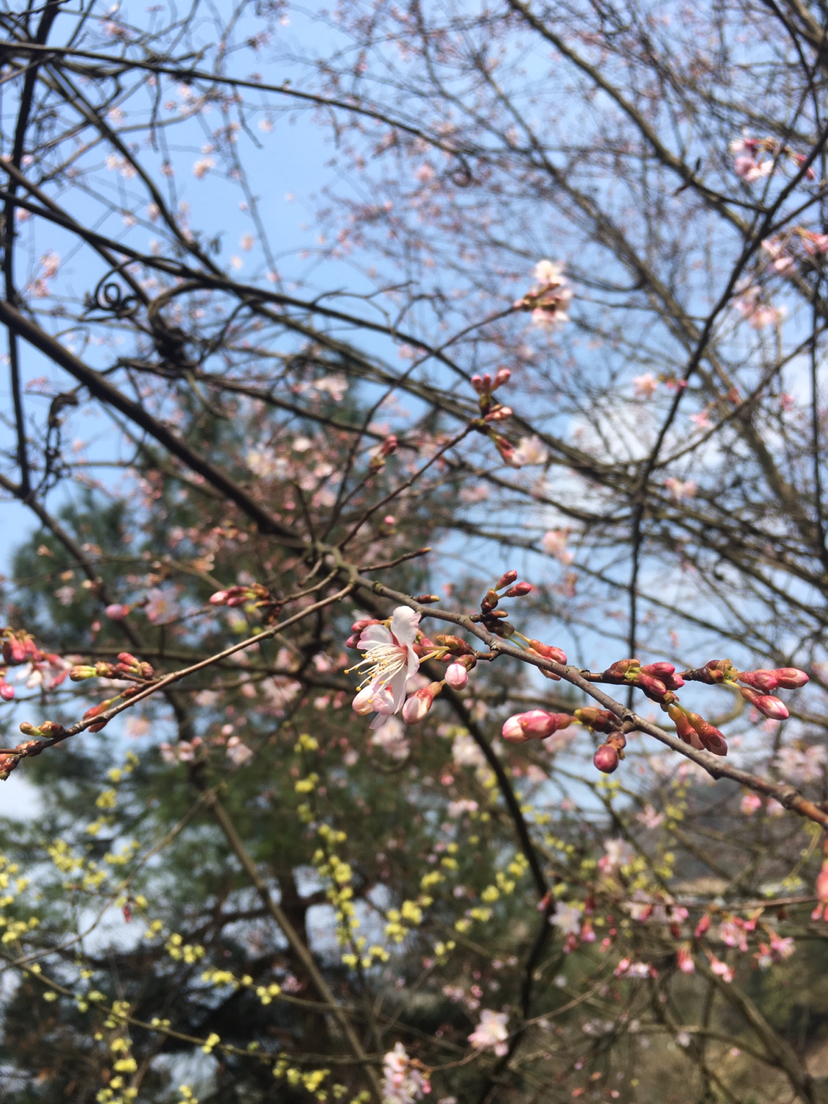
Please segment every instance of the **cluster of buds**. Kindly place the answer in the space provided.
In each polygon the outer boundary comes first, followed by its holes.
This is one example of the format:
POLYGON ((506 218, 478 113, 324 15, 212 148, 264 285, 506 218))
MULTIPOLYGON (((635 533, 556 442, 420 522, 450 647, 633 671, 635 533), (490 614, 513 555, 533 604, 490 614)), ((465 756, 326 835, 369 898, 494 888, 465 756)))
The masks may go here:
POLYGON ((152 681, 155 677, 155 672, 151 665, 138 659, 130 653, 124 652, 118 654, 118 662, 114 664, 103 662, 99 662, 94 665, 74 665, 69 672, 69 678, 73 681, 82 681, 94 677, 124 680, 145 683, 152 681))
MULTIPOLYGON (((515 459, 516 448, 492 427, 493 423, 503 422, 512 416, 513 410, 495 399, 493 393, 500 387, 508 382, 511 376, 510 369, 500 368, 494 377, 487 373, 482 376, 474 375, 471 379, 472 385, 478 395, 478 403, 481 416, 472 423, 478 431, 491 438, 506 463, 511 465, 515 459)), ((513 465, 519 468, 519 462, 513 465)))
MULTIPOLYGON (((730 150, 734 155, 734 170, 747 184, 771 175, 775 163, 785 159, 790 160, 800 171, 807 159, 806 155, 798 152, 770 136, 760 139, 744 135, 730 143, 730 150)), ((809 166, 806 170, 804 176, 806 180, 812 181, 816 178, 813 168, 809 166)))
POLYGON ((23 758, 38 756, 48 745, 41 740, 54 740, 59 739, 67 733, 63 725, 52 721, 45 721, 38 727, 25 722, 20 724, 20 729, 23 734, 34 738, 17 745, 13 751, 0 755, 0 781, 5 781, 23 758))
POLYGON ((675 673, 675 667, 667 662, 658 662, 643 666, 638 659, 631 658, 614 662, 602 675, 602 682, 619 684, 629 683, 642 690, 646 696, 665 707, 678 700, 674 692, 685 684, 683 678, 675 673))
POLYGON ((6 681, 7 667, 31 664, 32 674, 27 682, 28 687, 40 685, 52 688, 62 684, 68 672, 69 665, 56 654, 45 652, 38 648, 32 636, 23 630, 14 630, 7 627, 0 630, 0 647, 2 651, 3 662, 0 666, 0 700, 11 701, 15 696, 15 689, 6 681))
POLYGON ((802 688, 809 680, 808 674, 797 668, 761 669, 739 672, 729 659, 710 661, 701 668, 683 672, 684 680, 727 686, 738 691, 743 698, 769 719, 781 720, 788 719, 789 713, 783 701, 767 691, 773 690, 802 688))
POLYGON ((573 293, 563 272, 563 265, 546 260, 542 260, 535 266, 534 275, 537 282, 521 299, 515 301, 514 307, 520 310, 531 311, 533 324, 548 330, 555 330, 569 320, 567 312, 573 293))
MULTIPOLYGON (((88 721, 100 716, 119 702, 123 702, 135 697, 143 688, 137 684, 126 688, 119 694, 110 699, 106 699, 87 710, 83 715, 82 720, 88 721)), ((108 722, 109 718, 105 718, 96 722, 89 726, 89 732, 97 732, 103 729, 108 722)))
POLYGON ((215 606, 243 607, 249 612, 260 611, 265 624, 275 620, 281 607, 280 603, 275 599, 267 588, 260 584, 234 585, 226 590, 216 591, 210 598, 210 603, 215 606))
POLYGON ((509 614, 504 610, 496 608, 502 598, 517 598, 529 594, 533 589, 531 585, 525 582, 517 582, 517 571, 511 570, 503 575, 494 586, 489 588, 480 603, 480 614, 474 614, 470 620, 481 623, 489 632, 501 637, 511 636, 515 631, 514 627, 505 620, 509 614))

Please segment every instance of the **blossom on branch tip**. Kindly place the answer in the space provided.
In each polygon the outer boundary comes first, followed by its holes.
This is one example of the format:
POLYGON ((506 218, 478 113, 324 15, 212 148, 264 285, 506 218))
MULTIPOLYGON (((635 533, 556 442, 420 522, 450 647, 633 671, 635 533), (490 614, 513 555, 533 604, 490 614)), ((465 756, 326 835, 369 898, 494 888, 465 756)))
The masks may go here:
POLYGON ((480 1050, 493 1048, 496 1055, 503 1056, 508 1053, 508 1046, 505 1040, 508 1038, 507 1021, 507 1013, 498 1013, 484 1009, 481 1013, 480 1023, 468 1039, 473 1047, 480 1050))
POLYGON ((402 1044, 398 1042, 393 1050, 384 1054, 382 1096, 383 1104, 412 1104, 431 1091, 428 1077, 413 1065, 402 1044))
POLYGON ((759 693, 751 688, 752 687, 738 687, 742 697, 768 718, 774 720, 786 720, 789 716, 789 711, 783 702, 778 698, 772 695, 759 693))
POLYGON ((659 380, 651 373, 646 373, 640 376, 633 377, 632 381, 635 397, 650 399, 659 386, 659 380))
POLYGON ((549 454, 546 447, 536 434, 531 437, 522 437, 515 451, 515 455, 521 466, 543 465, 547 462, 549 454))
POLYGON ((446 670, 445 677, 446 682, 451 688, 456 690, 463 689, 468 683, 469 678, 468 671, 464 665, 456 662, 450 664, 446 670))
MULTIPOLYGON (((369 667, 363 683, 353 702, 353 707, 356 712, 364 715, 371 712, 387 715, 399 712, 403 704, 407 680, 418 671, 420 661, 413 648, 419 629, 420 615, 402 605, 394 610, 389 623, 370 623, 362 630, 357 646, 365 653, 363 660, 350 670, 369 667)), ((371 727, 377 727, 383 722, 377 717, 371 727)))
POLYGON ((509 742, 520 743, 533 739, 545 739, 560 729, 568 727, 574 719, 570 714, 556 713, 549 713, 540 709, 537 709, 511 716, 502 726, 502 737, 509 742))
POLYGON ((609 744, 602 744, 596 751, 593 758, 593 763, 596 768, 603 773, 613 773, 617 768, 619 764, 619 755, 617 750, 609 744))

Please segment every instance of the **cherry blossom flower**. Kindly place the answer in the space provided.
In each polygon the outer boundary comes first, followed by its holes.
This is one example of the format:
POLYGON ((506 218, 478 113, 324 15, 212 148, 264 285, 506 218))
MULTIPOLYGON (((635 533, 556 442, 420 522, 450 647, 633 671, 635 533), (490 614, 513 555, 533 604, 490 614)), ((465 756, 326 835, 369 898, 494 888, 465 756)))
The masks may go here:
POLYGON ((652 830, 660 826, 664 820, 664 813, 658 813, 651 804, 647 804, 643 810, 637 814, 636 820, 645 827, 652 830))
POLYGON ((486 765, 486 759, 481 749, 468 733, 464 733, 454 738, 452 746, 452 756, 454 763, 460 766, 467 766, 480 767, 486 765))
POLYGON ((635 978, 646 978, 654 975, 653 972, 654 968, 647 963, 639 962, 633 962, 628 958, 624 958, 619 963, 614 972, 614 976, 618 977, 635 978))
POLYGON ((279 456, 270 448, 251 449, 247 454, 245 460, 247 466, 252 473, 260 478, 266 479, 273 478, 283 479, 289 474, 289 466, 286 459, 279 456))
POLYGON ((150 589, 148 593, 149 600, 144 609, 149 620, 155 624, 167 624, 179 617, 182 609, 176 599, 177 592, 172 588, 163 589, 157 588, 150 589))
POLYGON ((546 447, 536 434, 531 437, 522 437, 515 451, 513 460, 518 462, 515 466, 523 466, 542 465, 546 463, 549 455, 546 447))
POLYGON ((632 378, 632 382, 634 389, 634 393, 636 397, 648 399, 652 396, 659 386, 659 380, 651 373, 647 373, 632 378))
POLYGON ((403 704, 407 680, 417 673, 420 662, 412 646, 418 634, 420 615, 405 606, 394 609, 389 626, 381 623, 368 625, 362 632, 356 647, 365 653, 364 659, 352 669, 357 670, 367 666, 368 670, 362 685, 354 700, 353 706, 356 712, 364 715, 373 711, 381 715, 372 722, 372 728, 378 728, 383 722, 382 717, 399 712, 403 704))
POLYGON ((193 173, 198 179, 202 179, 212 168, 214 168, 216 163, 214 159, 210 157, 206 157, 196 161, 193 166, 193 173))
POLYGON ((729 983, 733 980, 734 974, 733 969, 724 962, 718 959, 712 952, 708 951, 707 954, 712 972, 721 977, 724 981, 729 983))
POLYGON ((477 811, 478 807, 478 803, 471 799, 461 799, 449 802, 447 809, 448 816, 452 819, 457 819, 466 813, 470 814, 477 811))
POLYGON ((744 815, 749 816, 754 814, 761 807, 762 803, 761 798, 756 794, 749 792, 743 795, 740 804, 740 810, 744 815))
POLYGON ((405 759, 409 753, 409 743, 405 735, 404 727, 397 717, 389 716, 381 726, 377 728, 370 741, 372 745, 380 748, 393 759, 398 760, 405 759))
POLYGON ((549 919, 549 923, 558 929, 563 935, 577 935, 581 928, 583 907, 579 905, 570 905, 559 902, 554 913, 549 919))
POLYGON ((537 282, 523 298, 515 302, 514 307, 531 310, 533 324, 549 331, 555 330, 568 321, 567 309, 573 293, 563 274, 563 266, 548 260, 542 260, 535 265, 534 276, 537 282))
POLYGON ((231 736, 227 743, 226 755, 236 766, 240 766, 253 758, 254 754, 252 750, 244 744, 238 736, 231 736))
POLYGON ((828 761, 828 748, 822 745, 814 745, 804 750, 792 747, 781 747, 777 753, 775 760, 775 765, 781 777, 797 786, 820 780, 823 775, 823 771, 828 761))
POLYGON ((775 307, 761 301, 761 289, 755 285, 749 285, 742 288, 740 296, 736 299, 734 304, 753 329, 761 329, 769 325, 777 325, 783 320, 786 314, 785 306, 775 307))
POLYGON ((507 1021, 507 1013, 496 1013, 490 1010, 484 1009, 481 1013, 481 1020, 474 1032, 467 1039, 475 1049, 483 1050, 493 1047, 496 1055, 503 1056, 508 1053, 508 1044, 504 1041, 508 1038, 507 1021))
POLYGON ((632 863, 635 857, 635 849, 625 840, 620 838, 605 840, 604 845, 606 853, 598 863, 598 868, 605 873, 628 866, 632 863))
POLYGON ((383 1068, 383 1104, 411 1104, 430 1092, 430 1085, 427 1077, 413 1065, 402 1044, 398 1042, 393 1051, 385 1053, 383 1068))
POLYGON ((548 530, 542 538, 540 543, 543 551, 547 554, 555 557, 561 564, 568 565, 573 562, 574 556, 566 547, 569 534, 569 529, 559 530, 548 530))
POLYGON ((770 175, 773 170, 773 163, 770 159, 758 163, 751 155, 744 155, 734 158, 734 168, 736 174, 749 184, 770 175))
POLYGON ((697 486, 696 482, 692 480, 682 481, 673 477, 668 477, 664 482, 665 486, 672 495, 676 502, 681 502, 683 499, 695 497, 697 490, 697 486))

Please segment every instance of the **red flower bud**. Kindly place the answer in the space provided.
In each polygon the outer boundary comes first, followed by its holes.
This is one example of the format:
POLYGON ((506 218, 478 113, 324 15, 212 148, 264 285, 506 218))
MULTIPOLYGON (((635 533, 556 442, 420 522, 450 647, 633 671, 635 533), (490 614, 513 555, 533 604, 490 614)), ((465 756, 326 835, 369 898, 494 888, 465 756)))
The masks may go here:
POLYGON ((640 668, 640 660, 632 658, 614 662, 603 674, 609 678, 626 678, 637 673, 640 668))
POLYGON ((510 570, 501 576, 500 580, 496 583, 494 589, 499 590, 509 586, 517 580, 518 574, 516 570, 510 570))
POLYGON ((524 596, 532 591, 532 586, 526 582, 522 582, 511 587, 506 591, 505 596, 507 598, 514 598, 524 596))
POLYGON ((562 665, 566 665, 568 661, 565 653, 559 648, 541 643, 540 641, 533 639, 528 642, 531 650, 546 658, 550 659, 562 665))
POLYGON ((722 733, 699 715, 688 711, 686 717, 701 742, 703 748, 714 754, 722 756, 727 755, 727 745, 722 733))
POLYGON ((597 732, 606 733, 618 728, 620 723, 613 713, 593 707, 580 707, 574 711, 575 718, 582 724, 597 732))
POLYGON ((635 685, 642 689, 647 696, 656 701, 662 701, 667 693, 667 688, 663 682, 659 679, 639 672, 635 680, 635 685))
POLYGON ((802 687, 809 681, 809 677, 804 671, 794 668, 779 668, 774 671, 777 681, 779 687, 785 689, 793 689, 802 687))
POLYGON ((765 716, 774 720, 783 720, 789 717, 788 709, 780 699, 772 695, 762 694, 748 687, 739 687, 740 692, 746 700, 765 716))
POLYGON ((775 671, 761 669, 750 672, 742 672, 737 675, 738 680, 749 686, 761 691, 767 691, 775 689, 778 685, 778 681, 775 671))
POLYGON ((600 771, 607 774, 612 773, 617 769, 619 762, 619 755, 617 750, 609 744, 603 744, 597 749, 593 758, 594 766, 600 771))
POLYGON ((493 391, 505 384, 510 380, 511 372, 507 367, 499 369, 494 378, 491 389, 493 391))
POLYGON ((705 913, 701 918, 694 932, 694 937, 699 938, 706 933, 710 926, 711 922, 711 917, 709 913, 705 913))
POLYGON ((0 755, 0 780, 5 781, 13 770, 19 765, 20 759, 17 755, 0 755))

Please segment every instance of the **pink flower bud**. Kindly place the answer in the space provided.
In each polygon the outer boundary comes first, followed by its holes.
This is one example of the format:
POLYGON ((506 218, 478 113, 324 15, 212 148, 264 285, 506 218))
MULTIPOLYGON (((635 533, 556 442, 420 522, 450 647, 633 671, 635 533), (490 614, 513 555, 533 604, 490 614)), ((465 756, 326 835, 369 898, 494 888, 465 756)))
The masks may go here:
POLYGON ((9 701, 13 699, 15 695, 14 687, 3 681, 0 684, 0 697, 5 701, 9 701))
POLYGON ((747 685, 761 691, 767 691, 775 689, 778 685, 778 679, 775 671, 761 669, 750 672, 742 672, 737 675, 738 679, 747 685))
POLYGON ((505 438, 497 437, 495 443, 500 454, 505 463, 513 467, 520 468, 522 464, 516 453, 514 448, 505 438))
POLYGON ((356 648, 360 637, 361 633, 353 633, 345 642, 345 647, 350 648, 356 648))
POLYGON ((386 457, 394 452, 398 445, 398 440, 395 434, 391 434, 383 441, 380 447, 380 455, 386 457))
POLYGON ((445 679, 448 685, 456 690, 463 689, 468 683, 469 679, 468 672, 465 666, 459 663, 455 662, 450 664, 445 673, 445 679))
POLYGON ((526 582, 522 582, 511 587, 506 591, 505 596, 507 598, 514 598, 524 596, 532 591, 532 586, 526 582))
POLYGON ((680 947, 677 956, 679 970, 686 974, 691 974, 695 972, 695 964, 689 946, 685 944, 680 947))
POLYGON ((647 696, 659 701, 663 699, 667 693, 667 688, 661 680, 655 677, 639 672, 635 684, 647 694, 647 696))
POLYGON ((516 715, 511 717, 503 724, 501 734, 504 739, 511 743, 521 743, 526 742, 530 738, 524 731, 520 723, 520 715, 516 715))
POLYGON ((488 413, 484 416, 484 421, 491 423, 507 420, 512 416, 513 410, 506 406, 500 406, 495 410, 488 413))
POLYGON ((483 394, 485 390, 483 379, 480 375, 473 375, 470 382, 475 391, 479 394, 483 394))
POLYGON ((541 643, 540 641, 534 639, 527 641, 531 650, 546 658, 550 659, 562 665, 566 665, 568 661, 565 653, 559 648, 541 643))
POLYGON ((783 720, 789 717, 788 709, 780 699, 772 695, 760 694, 748 687, 739 687, 740 691, 743 697, 766 717, 773 720, 783 720))
POLYGON ((359 715, 367 715, 373 711, 373 703, 375 695, 375 688, 370 684, 357 693, 352 703, 353 710, 359 715))
POLYGON ((109 619, 116 621, 121 621, 127 616, 130 611, 131 607, 123 604, 116 603, 106 606, 104 612, 109 619))
POLYGON ((511 375, 511 371, 507 368, 500 368, 496 374, 492 386, 492 391, 493 391, 509 382, 511 375))
POLYGON ((668 709, 668 714, 675 724, 678 737, 684 742, 691 745, 698 750, 702 750, 703 746, 695 730, 682 709, 676 706, 670 706, 668 709))
POLYGON ((646 674, 650 675, 663 680, 667 676, 673 675, 675 671, 674 665, 660 661, 641 667, 641 671, 646 674))
POLYGON ((551 735, 559 729, 568 726, 573 719, 567 714, 552 714, 540 709, 536 709, 517 715, 513 718, 517 720, 526 738, 534 738, 543 739, 551 735))
POLYGON ((711 914, 706 912, 701 918, 694 932, 695 938, 699 938, 706 933, 710 926, 711 922, 711 914))
POLYGON ((516 570, 510 570, 501 576, 500 580, 496 583, 494 589, 499 590, 509 586, 517 580, 518 574, 516 570))
POLYGON ((433 703, 434 693, 431 686, 419 690, 409 697, 403 706, 402 711, 403 720, 407 724, 415 724, 421 721, 429 712, 433 703))
POLYGON ((607 744, 602 744, 596 751, 593 760, 594 766, 600 771, 608 774, 612 773, 617 769, 619 762, 619 756, 617 750, 613 747, 607 744))
POLYGON ((610 665, 605 674, 610 677, 619 678, 617 677, 625 678, 629 675, 633 675, 637 674, 640 668, 640 660, 633 658, 617 661, 610 665))
POLYGON ((777 681, 779 687, 785 689, 793 689, 802 687, 809 681, 809 677, 804 671, 794 668, 779 668, 774 671, 777 681))
POLYGON ((365 618, 357 621, 352 624, 351 629, 351 633, 360 633, 369 626, 382 623, 376 619, 365 618))

